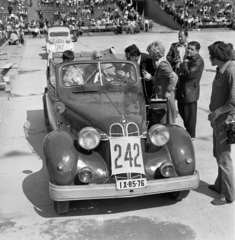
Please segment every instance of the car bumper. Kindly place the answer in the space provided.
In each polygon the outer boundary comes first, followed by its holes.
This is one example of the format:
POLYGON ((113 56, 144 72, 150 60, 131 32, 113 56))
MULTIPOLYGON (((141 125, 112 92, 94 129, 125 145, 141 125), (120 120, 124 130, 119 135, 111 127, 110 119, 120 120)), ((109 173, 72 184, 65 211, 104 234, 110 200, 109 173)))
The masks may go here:
POLYGON ((60 186, 49 183, 49 189, 50 195, 52 200, 57 201, 65 201, 78 200, 95 199, 118 198, 136 197, 139 196, 157 194, 163 193, 180 191, 194 189, 199 186, 199 174, 196 170, 194 175, 187 176, 174 178, 154 180, 148 180, 146 188, 142 188, 123 190, 117 190, 115 184, 94 184, 77 186, 71 185, 73 186, 60 186))

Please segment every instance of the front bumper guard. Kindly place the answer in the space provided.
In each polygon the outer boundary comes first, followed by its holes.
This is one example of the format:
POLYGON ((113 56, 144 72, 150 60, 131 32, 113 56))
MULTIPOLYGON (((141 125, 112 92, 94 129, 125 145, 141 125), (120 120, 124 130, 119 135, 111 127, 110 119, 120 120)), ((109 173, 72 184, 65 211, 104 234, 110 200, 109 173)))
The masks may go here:
POLYGON ((119 198, 135 197, 140 196, 158 194, 170 192, 174 192, 186 190, 195 189, 199 186, 199 174, 197 170, 193 175, 187 176, 164 179, 150 180, 147 181, 147 186, 144 188, 131 189, 123 190, 116 190, 116 184, 112 183, 113 184, 93 184, 77 186, 78 185, 65 186, 61 186, 55 185, 49 182, 49 189, 50 195, 52 200, 57 201, 64 201, 81 200, 96 199, 119 198))

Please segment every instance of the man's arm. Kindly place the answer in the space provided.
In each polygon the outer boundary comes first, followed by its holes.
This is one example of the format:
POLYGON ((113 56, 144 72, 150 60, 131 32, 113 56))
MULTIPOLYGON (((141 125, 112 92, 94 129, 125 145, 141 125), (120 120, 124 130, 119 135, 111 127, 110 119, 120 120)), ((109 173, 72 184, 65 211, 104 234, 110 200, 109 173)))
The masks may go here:
POLYGON ((171 65, 171 66, 175 66, 174 65, 173 59, 175 58, 175 54, 174 50, 175 44, 173 43, 170 48, 168 54, 167 53, 166 58, 171 65))
POLYGON ((173 90, 175 90, 176 85, 178 80, 178 76, 174 73, 171 66, 166 62, 162 62, 159 67, 160 69, 161 67, 162 75, 163 75, 167 77, 168 79, 167 93, 170 93, 167 95, 171 96, 170 95, 173 90))
POLYGON ((186 58, 187 59, 184 59, 183 63, 180 64, 180 73, 183 77, 185 81, 186 82, 187 82, 193 79, 199 75, 200 74, 201 74, 204 69, 204 62, 202 58, 200 57, 199 57, 195 60, 191 60, 191 61, 186 58))
POLYGON ((228 80, 229 90, 229 94, 228 99, 224 105, 217 109, 213 112, 211 112, 208 116, 208 120, 213 121, 215 121, 220 115, 230 111, 235 111, 235 75, 234 73, 230 73, 227 80, 228 80))

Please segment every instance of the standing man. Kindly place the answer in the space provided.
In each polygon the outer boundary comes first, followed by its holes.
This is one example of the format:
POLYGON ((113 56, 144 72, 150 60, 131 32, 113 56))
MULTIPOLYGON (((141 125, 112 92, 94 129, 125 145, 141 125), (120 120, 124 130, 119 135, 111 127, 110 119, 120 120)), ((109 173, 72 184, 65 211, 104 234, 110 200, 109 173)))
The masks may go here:
POLYGON ((166 57, 168 61, 171 65, 176 74, 179 74, 179 69, 180 63, 182 63, 184 59, 184 57, 186 53, 188 43, 187 41, 188 37, 188 33, 187 30, 180 30, 178 34, 178 37, 179 41, 175 43, 172 43, 172 44, 168 53, 166 57))
POLYGON ((204 61, 199 54, 200 46, 199 42, 193 41, 189 43, 188 42, 188 46, 184 60, 180 65, 179 80, 176 88, 176 98, 178 101, 178 110, 180 115, 183 120, 185 128, 190 135, 192 140, 194 140, 196 133, 197 108, 197 100, 199 99, 200 91, 200 82, 203 70, 204 70, 204 61))
POLYGON ((216 159, 218 166, 218 175, 214 184, 207 187, 211 190, 217 192, 221 195, 210 203, 214 205, 223 205, 228 203, 232 203, 235 199, 235 182, 234 177, 233 162, 235 159, 235 145, 229 144, 227 141, 227 133, 223 122, 226 120, 235 121, 235 61, 232 60, 232 44, 228 44, 218 41, 208 47, 209 51, 211 66, 217 66, 215 77, 213 81, 211 99, 209 107, 211 113, 209 114, 208 119, 211 123, 213 130, 213 154, 216 159))
MULTIPOLYGON (((126 59, 137 63, 139 65, 140 73, 141 77, 143 78, 143 71, 145 71, 145 70, 152 75, 154 75, 155 69, 154 67, 154 63, 151 57, 146 53, 141 53, 138 47, 134 44, 132 44, 125 49, 125 53, 126 59)), ((145 96, 146 104, 149 104, 151 97, 153 94, 153 85, 152 81, 146 81, 143 79, 142 82, 145 96)))

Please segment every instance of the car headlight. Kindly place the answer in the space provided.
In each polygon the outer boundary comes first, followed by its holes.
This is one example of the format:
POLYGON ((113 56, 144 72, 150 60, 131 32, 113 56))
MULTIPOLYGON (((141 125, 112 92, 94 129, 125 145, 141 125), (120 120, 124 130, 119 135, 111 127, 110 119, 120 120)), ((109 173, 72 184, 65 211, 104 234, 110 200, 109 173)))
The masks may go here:
POLYGON ((164 162, 160 167, 160 171, 162 176, 167 177, 172 177, 175 171, 175 170, 174 166, 170 163, 164 162))
POLYGON ((79 132, 78 137, 78 142, 81 147, 88 150, 91 150, 97 147, 100 142, 101 136, 100 138, 100 134, 97 131, 97 130, 91 127, 85 127, 79 132))
POLYGON ((169 132, 165 126, 160 124, 155 124, 150 128, 148 132, 148 136, 151 142, 156 146, 163 146, 165 144, 169 141, 170 136, 169 132))
POLYGON ((70 42, 70 40, 66 40, 66 43, 69 44, 70 42))
POLYGON ((82 169, 81 169, 78 174, 78 177, 80 181, 84 183, 88 183, 91 182, 92 178, 93 180, 93 174, 91 169, 86 167, 82 169))

